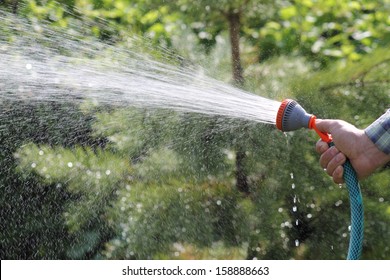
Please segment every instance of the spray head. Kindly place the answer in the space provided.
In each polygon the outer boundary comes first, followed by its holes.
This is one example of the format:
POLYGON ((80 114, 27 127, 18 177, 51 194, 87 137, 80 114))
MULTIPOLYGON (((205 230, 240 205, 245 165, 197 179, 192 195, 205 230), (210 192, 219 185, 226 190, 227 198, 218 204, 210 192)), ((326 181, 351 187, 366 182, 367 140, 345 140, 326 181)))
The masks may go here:
POLYGON ((310 118, 311 120, 312 115, 308 114, 295 100, 287 99, 282 102, 277 114, 276 124, 278 129, 285 132, 292 131, 302 128, 309 128, 310 118))
POLYGON ((296 101, 289 99, 285 99, 281 104, 278 111, 276 121, 276 125, 278 129, 284 132, 293 131, 301 128, 305 128, 314 129, 324 142, 330 143, 333 140, 329 134, 322 132, 318 130, 315 123, 316 118, 313 114, 308 114, 296 101))

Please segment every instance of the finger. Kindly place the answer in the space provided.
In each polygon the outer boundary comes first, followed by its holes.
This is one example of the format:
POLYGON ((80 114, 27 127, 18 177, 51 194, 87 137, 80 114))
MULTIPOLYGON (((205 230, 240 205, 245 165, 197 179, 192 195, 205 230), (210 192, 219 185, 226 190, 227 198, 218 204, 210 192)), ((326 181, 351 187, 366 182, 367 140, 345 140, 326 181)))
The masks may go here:
POLYGON ((332 175, 333 181, 338 184, 340 184, 344 183, 343 174, 344 171, 343 166, 338 166, 334 171, 332 175))
POLYGON ((327 172, 332 178, 334 173, 338 167, 345 163, 346 159, 345 155, 340 152, 339 152, 329 161, 327 167, 326 166, 327 172))
POLYGON ((329 149, 329 147, 328 143, 325 142, 321 140, 319 140, 316 144, 316 149, 317 153, 322 154, 329 149))
POLYGON ((338 149, 336 147, 332 146, 323 153, 320 158, 320 164, 322 168, 328 168, 328 165, 331 160, 339 153, 338 149))

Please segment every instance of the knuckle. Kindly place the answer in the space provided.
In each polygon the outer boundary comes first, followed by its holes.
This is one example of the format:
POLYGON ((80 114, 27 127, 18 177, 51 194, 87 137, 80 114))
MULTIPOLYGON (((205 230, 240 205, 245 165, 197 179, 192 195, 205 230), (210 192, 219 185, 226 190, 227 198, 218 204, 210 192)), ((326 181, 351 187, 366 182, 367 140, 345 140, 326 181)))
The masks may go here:
POLYGON ((322 154, 328 150, 328 146, 327 143, 324 142, 320 140, 320 142, 319 140, 316 144, 316 149, 317 153, 322 154))
POLYGON ((328 159, 327 161, 326 159, 323 154, 320 158, 320 165, 322 168, 326 168, 328 163, 328 159))
POLYGON ((333 179, 334 182, 339 184, 343 183, 343 167, 341 166, 337 166, 334 171, 332 175, 333 179))

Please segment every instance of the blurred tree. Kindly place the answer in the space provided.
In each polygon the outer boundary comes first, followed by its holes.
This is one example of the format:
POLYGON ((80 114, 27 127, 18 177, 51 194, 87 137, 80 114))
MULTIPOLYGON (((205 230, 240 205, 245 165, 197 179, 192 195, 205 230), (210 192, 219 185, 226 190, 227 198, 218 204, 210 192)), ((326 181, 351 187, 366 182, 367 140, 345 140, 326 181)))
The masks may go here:
MULTIPOLYGON (((240 39, 242 31, 242 19, 249 9, 253 9, 253 5, 259 5, 250 0, 222 1, 216 3, 208 1, 192 1, 182 0, 178 2, 177 1, 169 2, 171 9, 179 10, 184 14, 183 21, 193 28, 195 32, 197 32, 200 39, 205 41, 206 45, 212 40, 221 32, 225 30, 229 32, 231 54, 232 76, 233 83, 240 88, 244 87, 244 80, 243 69, 241 61, 240 43, 240 39), (209 32, 211 29, 211 35, 209 32)), ((236 143, 235 146, 236 153, 235 160, 236 186, 239 191, 249 194, 250 188, 248 180, 248 173, 245 167, 246 155, 246 149, 243 147, 247 144, 241 141, 232 140, 236 143)), ((243 131, 236 131, 235 134, 243 133, 243 131)), ((270 1, 260 1, 262 2, 270 3, 270 1)))
POLYGON ((0 155, 0 222, 1 226, 0 237, 0 259, 62 259, 67 258, 66 250, 73 245, 74 239, 69 236, 67 228, 64 222, 63 213, 66 204, 75 199, 65 187, 66 183, 61 184, 57 182, 46 184, 37 179, 31 172, 25 172, 21 173, 17 171, 17 161, 14 156, 17 150, 22 146, 31 141, 39 145, 46 144, 70 147, 76 144, 93 146, 98 143, 89 136, 91 131, 89 126, 91 121, 91 117, 80 114, 75 105, 50 103, 42 104, 31 104, 21 101, 3 101, 0 106, 2 112, 1 117, 0 142, 2 147, 0 155))
MULTIPOLYGON (((202 20, 201 15, 206 23, 212 25, 216 29, 223 30, 223 24, 221 27, 221 21, 220 17, 223 17, 227 21, 230 38, 231 55, 232 73, 233 81, 236 86, 243 87, 244 83, 243 69, 241 64, 240 47, 241 18, 243 12, 251 1, 225 1, 217 3, 206 1, 184 1, 178 2, 184 7, 184 11, 191 16, 185 18, 192 20, 191 25, 202 20), (204 9, 205 9, 204 13, 198 13, 204 9)), ((247 172, 244 167, 246 155, 245 150, 241 145, 241 143, 237 143, 236 152, 236 185, 238 190, 245 193, 249 193, 249 188, 247 176, 247 172)))
POLYGON ((21 1, 19 0, 1 0, 0 3, 0 5, 3 4, 6 6, 9 6, 11 11, 13 12, 11 13, 17 14, 18 12, 19 5, 21 1))

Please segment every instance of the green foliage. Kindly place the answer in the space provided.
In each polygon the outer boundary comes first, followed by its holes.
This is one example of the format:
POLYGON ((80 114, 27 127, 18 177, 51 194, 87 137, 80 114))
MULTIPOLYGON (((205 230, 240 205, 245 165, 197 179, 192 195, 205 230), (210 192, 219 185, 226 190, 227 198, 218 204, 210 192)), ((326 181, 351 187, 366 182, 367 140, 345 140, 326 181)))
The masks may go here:
POLYGON ((109 141, 108 146, 117 151, 125 152, 126 154, 135 159, 150 149, 166 144, 170 136, 170 127, 177 125, 177 122, 173 113, 168 111, 152 111, 132 109, 126 108, 127 109, 116 110, 113 112, 103 112, 96 115, 97 122, 95 124, 95 135, 98 137, 106 137, 109 141))
MULTIPOLYGON (((53 149, 46 146, 26 145, 16 153, 15 157, 20 160, 19 167, 25 170, 33 170, 43 179, 45 183, 50 184, 61 182, 65 184, 69 193, 78 198, 76 203, 73 204, 65 214, 68 226, 71 232, 76 231, 88 224, 93 219, 98 217, 100 212, 107 206, 107 200, 118 187, 121 180, 128 172, 128 165, 125 160, 107 152, 99 151, 93 151, 88 148, 77 147, 71 150, 60 148, 53 149)), ((57 186, 62 187, 61 183, 57 186)))
POLYGON ((302 95, 302 101, 305 106, 313 106, 308 102, 306 103, 305 96, 309 92, 318 96, 318 105, 312 108, 313 111, 320 112, 325 117, 342 118, 360 127, 364 128, 378 117, 387 109, 389 97, 388 82, 390 54, 389 50, 379 48, 370 55, 365 56, 360 62, 339 63, 326 70, 313 75, 303 83, 299 82, 292 85, 300 98, 302 95), (333 105, 338 103, 338 107, 333 105))
POLYGON ((322 0, 318 1, 304 0, 300 1, 295 1, 291 4, 285 5, 281 8, 277 17, 266 24, 264 28, 259 31, 259 39, 260 47, 265 49, 272 48, 278 53, 287 54, 294 52, 310 57, 324 64, 335 58, 346 58, 353 61, 362 59, 362 54, 369 53, 375 48, 379 46, 386 46, 389 42, 390 34, 388 29, 389 21, 388 13, 390 8, 388 0, 376 1, 328 1, 322 0))
POLYGON ((29 142, 42 143, 70 147, 77 142, 81 145, 94 145, 98 143, 91 140, 89 127, 90 123, 87 115, 82 115, 72 104, 37 104, 20 101, 9 101, 3 100, 0 105, 1 110, 0 141, 2 148, 0 154, 0 218, 1 222, 0 241, 0 251, 1 259, 60 259, 66 258, 66 250, 72 244, 73 240, 68 233, 63 214, 67 202, 72 199, 64 188, 57 188, 58 183, 47 184, 29 172, 22 174, 16 171, 18 162, 14 158, 15 152, 22 146, 29 142))
POLYGON ((389 41, 389 19, 387 15, 390 8, 388 0, 374 1, 314 1, 310 0, 294 1, 227 1, 215 3, 208 1, 151 1, 147 0, 131 1, 126 0, 114 1, 88 0, 75 0, 60 4, 56 1, 44 1, 28 0, 23 12, 31 17, 47 20, 58 26, 63 27, 69 26, 72 17, 81 17, 99 21, 90 25, 93 34, 101 38, 109 38, 115 33, 128 34, 129 30, 133 33, 149 37, 160 45, 172 46, 172 37, 178 35, 183 30, 192 30, 197 36, 200 43, 205 46, 208 52, 215 45, 217 36, 221 34, 228 29, 227 16, 231 13, 240 13, 242 24, 242 36, 257 47, 260 61, 275 55, 289 55, 293 53, 306 56, 318 62, 322 65, 326 65, 329 61, 342 58, 354 61, 361 59, 363 54, 369 53, 378 46, 385 46, 389 41), (106 24, 98 24, 103 19, 106 24), (63 4, 67 6, 65 10, 63 4))
POLYGON ((120 213, 112 210, 114 224, 118 227, 119 234, 117 239, 112 240, 108 245, 105 253, 107 257, 117 259, 128 258, 147 259, 154 258, 157 253, 163 254, 167 252, 174 242, 187 243, 202 247, 211 245, 213 241, 223 240, 226 244, 234 245, 247 239, 245 233, 248 226, 244 218, 246 213, 237 203, 238 193, 225 185, 219 184, 210 184, 199 186, 183 185, 182 183, 173 181, 172 183, 163 185, 137 184, 129 185, 119 193, 118 201, 113 209, 121 209, 120 213))

